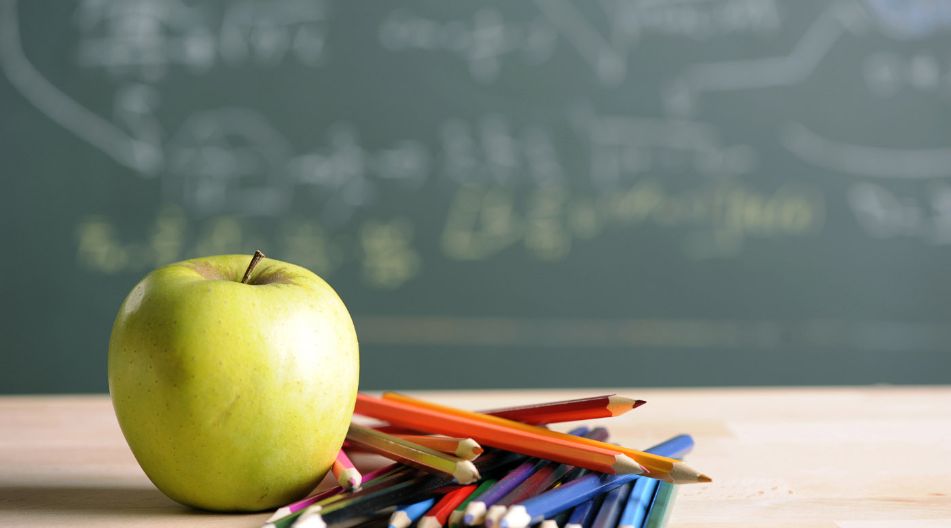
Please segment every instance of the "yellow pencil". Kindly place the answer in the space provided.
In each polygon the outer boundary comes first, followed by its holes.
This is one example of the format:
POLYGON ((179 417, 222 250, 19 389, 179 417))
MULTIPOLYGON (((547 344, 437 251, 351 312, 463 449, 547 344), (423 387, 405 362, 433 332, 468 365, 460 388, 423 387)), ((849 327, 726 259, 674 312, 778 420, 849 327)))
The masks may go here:
POLYGON ((394 460, 423 469, 444 473, 450 475, 461 484, 467 484, 479 480, 480 476, 478 470, 471 461, 445 454, 430 448, 384 433, 359 425, 351 424, 346 439, 353 444, 394 460))

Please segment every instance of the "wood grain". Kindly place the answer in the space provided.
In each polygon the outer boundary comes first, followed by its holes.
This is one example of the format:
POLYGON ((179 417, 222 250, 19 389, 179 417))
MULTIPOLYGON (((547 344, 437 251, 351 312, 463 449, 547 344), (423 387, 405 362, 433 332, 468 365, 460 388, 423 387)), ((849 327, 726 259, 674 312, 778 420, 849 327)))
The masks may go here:
MULTIPOLYGON (((687 461, 714 477, 714 484, 681 486, 669 527, 680 528, 719 527, 875 528, 896 527, 921 528, 951 527, 951 387, 820 388, 616 390, 620 394, 649 401, 645 406, 623 416, 595 421, 611 428, 614 441, 643 448, 682 431, 694 435, 698 445, 687 461)), ((137 466, 118 428, 107 396, 39 397, 0 397, 0 526, 59 527, 108 526, 139 527, 259 526, 269 514, 221 515, 194 511, 174 503, 157 491, 137 466)), ((509 391, 414 393, 421 397, 472 409, 523 404, 609 392, 601 389, 593 391, 509 391)))

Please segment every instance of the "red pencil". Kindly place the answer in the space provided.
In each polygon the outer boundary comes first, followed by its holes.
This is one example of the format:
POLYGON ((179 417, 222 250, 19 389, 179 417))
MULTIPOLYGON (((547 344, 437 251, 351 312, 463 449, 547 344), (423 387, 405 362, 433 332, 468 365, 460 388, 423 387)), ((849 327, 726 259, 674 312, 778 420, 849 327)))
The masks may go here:
POLYGON ((607 395, 529 405, 482 411, 482 414, 488 414, 520 422, 538 425, 618 416, 642 405, 646 402, 612 394, 607 395))
POLYGON ((477 489, 478 484, 470 484, 451 491, 442 497, 417 523, 417 528, 440 528, 445 525, 451 513, 471 494, 477 489))
MULTIPOLYGON (((541 425, 619 416, 644 404, 645 400, 637 400, 611 394, 599 396, 519 406, 476 411, 481 414, 485 414, 534 425, 541 425)), ((403 434, 409 432, 404 428, 391 425, 382 425, 375 429, 392 434, 403 434)), ((391 393, 383 393, 385 398, 391 393)))

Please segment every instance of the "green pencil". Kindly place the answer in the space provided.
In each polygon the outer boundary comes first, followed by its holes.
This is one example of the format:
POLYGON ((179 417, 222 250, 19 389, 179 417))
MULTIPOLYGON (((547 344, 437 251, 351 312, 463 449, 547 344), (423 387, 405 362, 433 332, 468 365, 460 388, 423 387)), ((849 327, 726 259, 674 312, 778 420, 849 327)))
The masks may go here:
POLYGON ((648 517, 644 524, 645 528, 661 528, 666 525, 673 505, 676 493, 676 486, 667 482, 659 482, 657 490, 653 499, 648 517))

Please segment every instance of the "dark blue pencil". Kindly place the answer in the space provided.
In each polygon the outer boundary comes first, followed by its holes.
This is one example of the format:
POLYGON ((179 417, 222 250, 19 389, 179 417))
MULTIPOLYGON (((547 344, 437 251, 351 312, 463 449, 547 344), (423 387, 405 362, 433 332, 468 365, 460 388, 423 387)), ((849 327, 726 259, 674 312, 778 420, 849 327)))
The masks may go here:
POLYGON ((617 522, 631 489, 632 483, 628 482, 608 492, 592 524, 592 528, 615 528, 617 522))
MULTIPOLYGON (((638 475, 611 475, 591 473, 547 492, 510 507, 500 524, 501 528, 524 528, 532 524, 538 523, 599 494, 608 492, 636 479, 638 475)), ((693 447, 693 439, 688 435, 679 435, 648 450, 650 453, 670 457, 681 457, 693 447)))
POLYGON ((572 510, 565 528, 590 528, 599 508, 601 500, 603 496, 599 496, 590 499, 578 505, 572 510))

